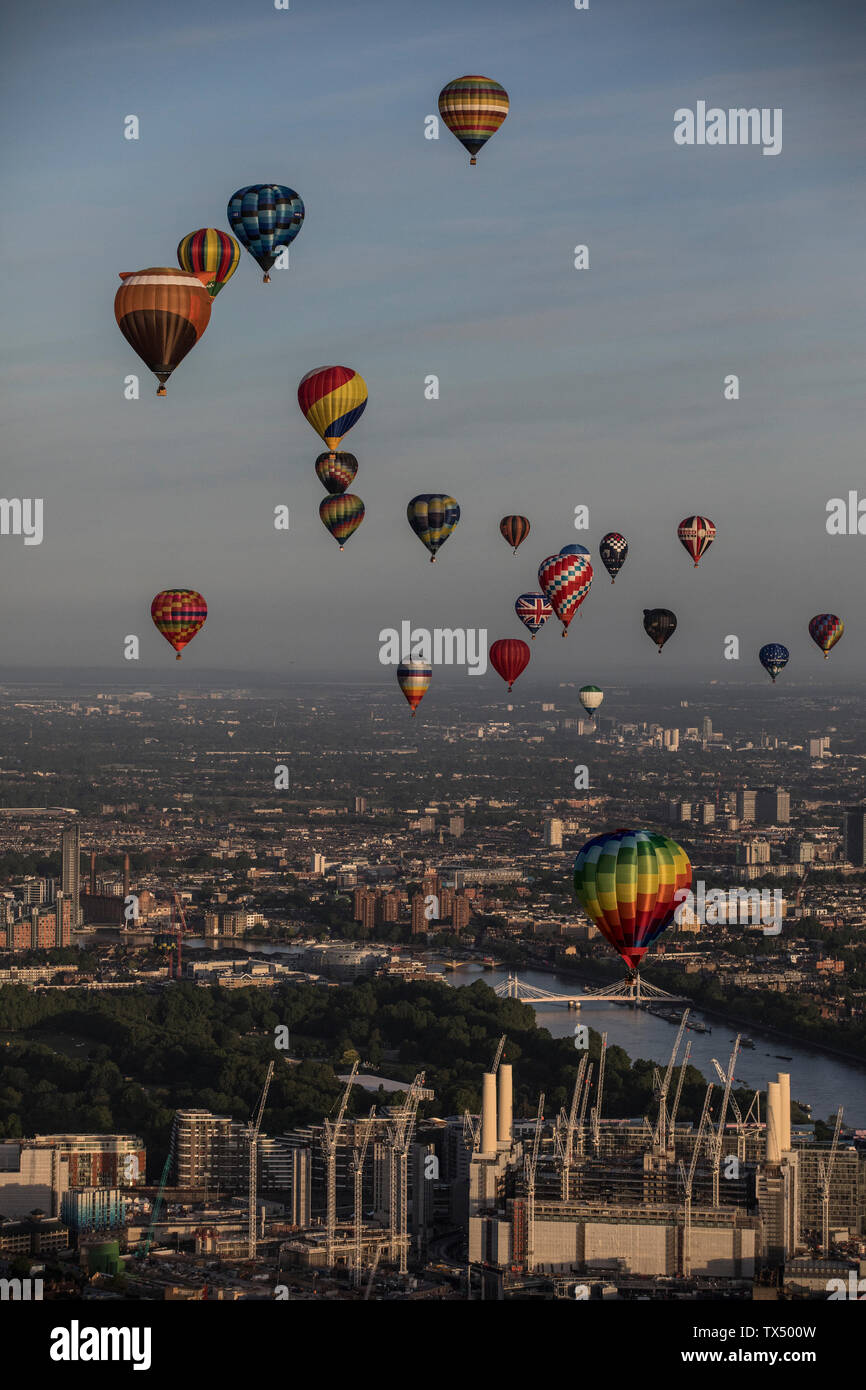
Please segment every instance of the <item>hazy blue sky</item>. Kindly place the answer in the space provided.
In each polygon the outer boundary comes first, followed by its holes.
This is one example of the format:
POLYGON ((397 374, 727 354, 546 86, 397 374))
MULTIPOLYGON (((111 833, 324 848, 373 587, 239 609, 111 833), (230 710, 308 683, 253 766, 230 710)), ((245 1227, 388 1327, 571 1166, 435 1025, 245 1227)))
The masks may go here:
POLYGON ((613 589, 602 569, 566 644, 552 623, 533 645, 533 676, 596 681, 693 674, 768 682, 754 656, 763 641, 784 641, 793 652, 786 680, 848 681, 864 674, 864 537, 828 537, 826 500, 866 484, 863 449, 866 28, 857 6, 780 0, 596 0, 582 13, 567 0, 352 4, 297 0, 283 13, 268 0, 84 0, 18 8, 6 22, 0 107, 4 118, 3 495, 45 498, 45 543, 0 536, 2 666, 113 667, 139 687, 175 662, 149 620, 150 599, 161 587, 192 586, 205 594, 211 615, 176 672, 223 667, 394 680, 377 662, 379 629, 393 624, 486 627, 493 638, 523 635, 512 608, 545 556, 575 539, 592 546, 612 527, 627 535, 632 555, 613 589), (174 263, 178 238, 201 225, 226 226, 226 201, 241 184, 283 182, 301 192, 308 214, 285 271, 266 286, 246 251, 198 346, 174 374, 165 400, 114 324, 117 271, 174 263), (296 382, 310 368, 334 361, 356 367, 369 382, 369 408, 344 445, 357 454, 367 518, 342 555, 319 521, 314 458, 322 447, 296 406, 296 382), (468 71, 497 78, 511 95, 511 115, 473 167, 448 130, 427 142, 423 124, 445 82, 468 71), (697 103, 783 108, 783 153, 771 159, 756 148, 679 148, 673 143, 674 109, 697 103), (454 493, 464 514, 435 567, 405 521, 406 503, 417 491, 454 493), (674 534, 680 518, 697 511, 715 520, 719 538, 696 572, 674 534), (837 611, 849 629, 826 667, 805 631, 810 616, 837 611), (644 606, 672 606, 681 625, 660 659, 641 627, 644 606), (501 514, 528 514, 533 532, 516 558, 497 533, 501 514), (122 661, 124 634, 142 637, 142 662, 122 661), (722 661, 724 634, 741 636, 741 663, 722 661), (139 372, 143 397, 125 402, 123 377, 139 372), (291 532, 273 530, 274 505, 291 507, 291 532), (741 401, 722 399, 727 372, 741 376, 741 401), (573 531, 575 504, 590 506, 590 532, 573 531), (589 244, 591 269, 573 270, 574 244, 589 244), (125 115, 140 117, 140 141, 123 139, 125 115), (426 374, 440 376, 441 399, 424 400, 426 374))

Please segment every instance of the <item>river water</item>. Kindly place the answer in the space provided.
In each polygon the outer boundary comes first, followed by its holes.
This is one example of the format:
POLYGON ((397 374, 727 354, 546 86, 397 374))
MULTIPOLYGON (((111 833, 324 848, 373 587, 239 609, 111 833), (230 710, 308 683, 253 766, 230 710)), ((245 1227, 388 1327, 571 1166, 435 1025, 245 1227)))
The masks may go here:
MULTIPOLYGON (((735 1071, 736 1080, 762 1091, 779 1071, 790 1072, 792 1098, 811 1105, 813 1119, 824 1119, 843 1104, 845 1126, 866 1127, 866 1068, 765 1034, 750 1026, 748 1033, 755 1043, 755 1050, 740 1049, 735 1071), (789 1061, 777 1056, 785 1053, 789 1061)), ((535 1005, 537 1022, 556 1037, 572 1037, 577 1021, 608 1035, 608 1045, 619 1044, 633 1060, 640 1058, 667 1065, 676 1035, 676 1026, 652 1014, 619 1003, 583 1003, 579 1012, 560 1005, 535 1005)), ((687 1032, 680 1050, 681 1061, 686 1039, 691 1041, 690 1063, 703 1073, 707 1081, 719 1082, 711 1061, 715 1057, 726 1071, 736 1028, 691 1009, 690 1021, 706 1022, 711 1033, 687 1032)), ((579 982, 577 976, 523 968, 517 972, 519 980, 553 993, 574 994, 601 988, 600 982, 579 982)), ((481 978, 492 987, 506 980, 508 972, 467 964, 443 975, 445 982, 457 988, 481 978)))

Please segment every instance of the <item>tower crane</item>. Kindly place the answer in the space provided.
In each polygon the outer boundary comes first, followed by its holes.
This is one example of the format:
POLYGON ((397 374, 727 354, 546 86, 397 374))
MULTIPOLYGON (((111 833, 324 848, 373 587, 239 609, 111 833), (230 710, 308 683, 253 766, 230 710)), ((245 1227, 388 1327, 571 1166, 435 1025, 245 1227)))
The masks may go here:
POLYGON ((676 1129, 676 1117, 678 1112, 685 1075, 689 1062, 691 1050, 691 1040, 687 1040, 683 1061, 680 1067, 674 1099, 669 1120, 669 1126, 671 1142, 675 1147, 676 1129))
POLYGON ((829 1226, 831 1181, 842 1123, 843 1108, 841 1105, 837 1111, 833 1137, 830 1150, 827 1156, 821 1155, 819 1162, 819 1190, 821 1198, 822 1226, 822 1250, 824 1254, 829 1254, 829 1226))
POLYGON ((567 1202, 570 1198, 570 1178, 573 1161, 574 1137, 580 1095, 587 1066, 588 1056, 585 1051, 580 1059, 569 1112, 565 1122, 564 1138, 561 1163, 561 1198, 567 1202))
POLYGON ((343 1092, 336 1121, 325 1120, 322 1144, 326 1167, 326 1263, 329 1269, 333 1267, 336 1224, 336 1167, 337 1151, 349 1098, 358 1070, 359 1064, 357 1059, 353 1064, 343 1092))
POLYGON ((507 1035, 502 1035, 500 1039, 494 1059, 490 1069, 491 1074, 496 1075, 502 1058, 507 1038, 507 1035))
POLYGON ((400 1274, 407 1274, 408 1242, 408 1155, 419 1105, 422 1100, 432 1099, 435 1093, 424 1086, 425 1075, 422 1071, 415 1076, 403 1103, 389 1127, 389 1184, 390 1226, 392 1259, 396 1253, 400 1274))
POLYGON ((585 1115, 592 1081, 593 1063, 589 1061, 585 1077, 583 1094, 581 1101, 577 1132, 579 1155, 583 1157, 585 1146, 585 1115))
POLYGON ((151 1217, 146 1236, 138 1253, 141 1258, 146 1258, 154 1239, 159 1210, 162 1204, 172 1162, 172 1155, 170 1151, 164 1164, 158 1189, 152 1208, 151 1217))
MULTIPOLYGON (((744 1162, 746 1155, 746 1141, 750 1115, 754 1109, 757 1093, 753 1097, 751 1104, 744 1116, 732 1092, 730 1096, 730 1103, 734 1116, 737 1134, 737 1155, 740 1162, 744 1162)), ((716 1058, 712 1058, 712 1064, 720 1081, 725 1085, 727 1078, 725 1072, 716 1058)))
POLYGON ((684 1009, 667 1068, 659 1092, 659 1105, 657 1123, 654 1138, 655 1146, 658 1152, 665 1153, 667 1146, 667 1130, 668 1126, 667 1105, 667 1099, 676 1058, 686 1026, 690 1010, 684 1009))
POLYGON ((362 1125, 362 1135, 360 1147, 356 1144, 353 1157, 354 1221, 355 1258, 353 1276, 355 1285, 360 1286, 362 1275, 362 1242, 363 1224, 362 1220, 363 1178, 364 1166, 369 1140, 375 1124, 375 1108, 373 1106, 367 1119, 362 1125))
POLYGON ((532 1273, 534 1266, 535 1225, 535 1201, 536 1175, 545 1096, 542 1092, 539 1097, 535 1128, 531 1152, 526 1164, 527 1200, 527 1240, 526 1263, 527 1273, 532 1273))
MULTIPOLYGON (((175 978, 181 980, 182 954, 182 935, 189 933, 179 893, 173 893, 173 899, 174 916, 176 931, 176 961, 175 965, 176 971, 175 978)), ((169 978, 171 978, 171 960, 169 966, 169 978)))
POLYGON ((251 1261, 256 1255, 257 1236, 256 1223, 257 1181, 257 1164, 258 1142, 262 1119, 274 1069, 273 1059, 269 1064, 255 1117, 250 1119, 247 1125, 248 1159, 249 1163, 248 1180, 247 1245, 247 1256, 251 1261))
POLYGON ((591 1121, 593 1137, 593 1145, 597 1156, 600 1149, 600 1121, 603 1098, 605 1063, 607 1044, 607 1032, 602 1034, 600 1054, 596 1103, 591 1109, 591 1121))
POLYGON ((724 1140, 724 1129, 733 1080, 735 1067, 740 1044, 740 1034, 736 1034, 725 1080, 725 1084, 716 1132, 710 1142, 712 1158, 712 1202, 714 1207, 718 1207, 720 1199, 720 1170, 724 1140))
POLYGON ((688 1173, 681 1159, 678 1165, 681 1179, 685 1190, 684 1211, 684 1227, 682 1257, 682 1273, 685 1278, 691 1273, 690 1258, 691 1208, 694 1175, 703 1136, 707 1123, 711 1097, 714 1083, 708 1083, 698 1129, 695 1138, 688 1173))

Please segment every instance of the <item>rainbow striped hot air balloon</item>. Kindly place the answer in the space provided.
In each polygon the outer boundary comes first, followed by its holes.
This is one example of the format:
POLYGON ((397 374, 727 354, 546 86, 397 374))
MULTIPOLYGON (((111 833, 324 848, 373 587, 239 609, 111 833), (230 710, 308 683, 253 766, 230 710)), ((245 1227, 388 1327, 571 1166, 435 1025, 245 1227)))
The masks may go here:
POLYGON ((308 422, 322 439, 331 452, 336 451, 341 439, 358 422, 366 407, 368 396, 366 382, 355 369, 337 365, 318 368, 306 373, 298 386, 298 399, 301 410, 308 422))
POLYGON ((440 92, 438 103, 441 117, 448 128, 470 153, 470 165, 477 165, 476 155, 487 141, 500 127, 508 115, 509 99, 506 91, 498 82, 479 75, 466 75, 448 83, 440 92))
POLYGON ((207 616, 207 605, 202 595, 196 591, 185 589, 170 589, 157 594, 152 602, 151 609, 152 620, 159 631, 176 651, 176 659, 180 660, 183 649, 203 626, 207 616))
POLYGON ((410 706, 413 719, 420 702, 423 698, 430 684, 432 676, 432 667, 429 663, 419 659, 409 659, 400 663, 397 670, 397 678, 401 689, 410 706))
POLYGON ((576 857, 574 869, 574 891, 584 912, 632 970, 636 970, 648 947, 670 923, 692 880, 691 864, 683 848, 663 835, 644 830, 618 829, 595 837, 586 843, 576 857))
POLYGON ((328 493, 335 495, 343 494, 354 480, 358 469, 358 463, 355 456, 348 452, 326 453, 319 454, 315 462, 315 469, 318 477, 328 493))
POLYGON ((216 228, 203 228, 187 235, 180 242, 177 249, 177 258, 180 267, 188 272, 206 273, 210 278, 203 282, 213 300, 235 272, 240 258, 240 247, 233 237, 216 228))
POLYGON ((319 515, 324 525, 338 542, 340 550, 344 549, 345 542, 353 535, 363 521, 365 514, 364 504, 357 495, 346 492, 341 495, 325 497, 319 507, 319 515))
POLYGON ((212 301, 205 287, 209 273, 192 273, 173 267, 153 267, 141 271, 120 273, 122 284, 116 295, 114 304, 116 320, 122 334, 159 381, 157 396, 166 396, 165 383, 173 371, 198 341, 209 323, 212 301))

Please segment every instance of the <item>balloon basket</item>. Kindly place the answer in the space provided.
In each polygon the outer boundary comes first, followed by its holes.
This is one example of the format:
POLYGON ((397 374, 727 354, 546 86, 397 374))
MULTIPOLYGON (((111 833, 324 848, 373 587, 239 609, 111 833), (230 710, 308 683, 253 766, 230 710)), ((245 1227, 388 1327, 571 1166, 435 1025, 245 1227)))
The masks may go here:
POLYGON ((476 166, 477 162, 476 156, 472 156, 470 159, 470 166, 476 166))

